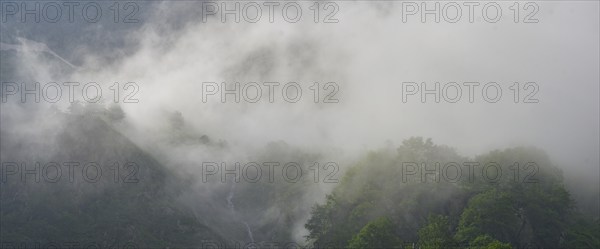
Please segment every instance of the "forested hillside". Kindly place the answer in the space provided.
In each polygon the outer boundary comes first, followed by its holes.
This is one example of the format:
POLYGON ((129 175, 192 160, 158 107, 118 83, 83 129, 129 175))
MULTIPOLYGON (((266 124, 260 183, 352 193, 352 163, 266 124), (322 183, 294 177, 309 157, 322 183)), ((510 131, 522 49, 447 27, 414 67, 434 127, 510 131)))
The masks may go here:
POLYGON ((389 149, 371 153, 347 172, 339 186, 327 197, 327 201, 315 206, 306 227, 310 232, 308 239, 315 246, 327 248, 400 248, 404 246, 423 248, 600 248, 600 223, 583 217, 576 211, 576 206, 563 184, 561 171, 551 162, 545 153, 534 148, 523 147, 492 151, 472 159, 462 157, 449 147, 432 144, 431 140, 412 138, 407 140, 396 150, 389 149), (434 173, 422 174, 406 169, 414 163, 427 164, 420 169, 428 169, 434 173), (463 172, 459 178, 454 166, 463 167, 463 172), (465 165, 475 165, 471 173, 465 165), (480 174, 482 168, 488 171, 487 175, 480 174), (433 170, 438 162, 440 170, 433 170))
MULTIPOLYGON (((229 180, 224 182, 219 176, 201 184, 196 174, 188 175, 169 170, 165 165, 124 136, 114 128, 124 117, 119 109, 96 109, 74 105, 68 113, 58 111, 54 114, 64 127, 48 134, 47 141, 19 142, 15 136, 27 137, 27 132, 2 134, 2 152, 8 163, 23 158, 35 158, 38 162, 92 161, 97 163, 105 175, 91 182, 89 177, 75 174, 72 180, 64 176, 62 181, 52 182, 56 175, 40 174, 45 178, 37 181, 35 173, 19 177, 4 174, 2 188, 2 237, 4 241, 15 241, 29 245, 65 245, 58 238, 67 238, 81 245, 118 246, 132 245, 138 248, 195 248, 210 244, 224 248, 252 243, 257 246, 275 242, 288 242, 312 248, 599 248, 600 222, 578 212, 577 206, 563 184, 562 173, 543 151, 535 148, 521 147, 493 151, 473 158, 461 156, 452 148, 417 137, 406 140, 397 148, 390 147, 368 153, 346 170, 341 180, 322 202, 311 207, 311 201, 323 191, 311 177, 289 182, 277 174, 272 182, 268 177, 255 182, 229 180), (297 241, 298 225, 304 220, 310 215, 304 226, 309 231, 305 241, 297 241), (48 143, 57 143, 61 150, 48 148, 48 143), (136 167, 125 166, 125 162, 135 162, 136 167), (212 189, 208 194, 201 194, 204 189, 212 189), (120 169, 115 176, 115 162, 120 169)), ((304 172, 310 172, 309 167, 323 156, 304 152, 283 142, 275 142, 261 149, 255 157, 256 161, 297 162, 304 172)), ((213 142, 206 136, 187 133, 184 119, 177 114, 168 121, 172 124, 167 138, 174 150, 180 146, 204 146, 229 153, 226 142, 213 142)))

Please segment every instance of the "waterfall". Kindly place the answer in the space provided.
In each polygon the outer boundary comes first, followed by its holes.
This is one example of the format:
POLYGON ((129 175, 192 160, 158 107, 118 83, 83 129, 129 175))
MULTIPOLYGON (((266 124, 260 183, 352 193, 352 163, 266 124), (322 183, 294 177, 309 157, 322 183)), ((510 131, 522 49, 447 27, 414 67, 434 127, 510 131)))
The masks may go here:
POLYGON ((255 242, 253 236, 253 234, 247 222, 243 221, 245 222, 243 222, 246 227, 248 234, 248 235, 253 243, 255 242))
POLYGON ((230 190, 227 196, 226 200, 229 208, 232 213, 235 213, 234 205, 232 201, 233 197, 234 197, 234 193, 236 184, 235 180, 232 180, 232 186, 231 184, 230 190))
MULTIPOLYGON (((236 214, 235 207, 232 200, 234 197, 235 188, 237 183, 234 178, 233 180, 232 178, 232 183, 228 194, 226 198, 227 204, 232 214, 236 214)), ((246 221, 242 220, 241 222, 245 225, 246 230, 251 241, 252 243, 256 242, 254 240, 253 234, 250 228, 250 227, 246 221)))

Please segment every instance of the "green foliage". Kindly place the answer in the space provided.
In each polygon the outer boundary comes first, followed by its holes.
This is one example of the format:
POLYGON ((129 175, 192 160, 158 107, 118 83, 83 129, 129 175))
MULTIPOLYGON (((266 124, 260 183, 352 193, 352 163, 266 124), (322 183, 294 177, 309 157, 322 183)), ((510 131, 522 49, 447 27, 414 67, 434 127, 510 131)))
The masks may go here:
POLYGON ((380 248, 390 248, 388 249, 397 248, 401 248, 402 242, 399 237, 395 235, 394 230, 394 226, 390 220, 386 218, 380 218, 371 222, 370 222, 364 227, 350 240, 348 248, 355 249, 380 248))
POLYGON ((509 241, 515 237, 521 226, 521 222, 515 214, 515 211, 512 206, 512 201, 509 194, 493 189, 477 195, 470 199, 469 203, 462 213, 456 237, 459 242, 466 242, 474 239, 483 234, 491 234, 494 238, 498 238, 505 241, 509 241))
POLYGON ((375 217, 388 217, 391 224, 396 224, 393 230, 399 240, 410 243, 418 242, 419 248, 447 248, 451 247, 492 248, 526 247, 531 248, 599 248, 599 225, 583 218, 576 222, 572 221, 576 214, 573 202, 562 181, 562 174, 543 151, 533 148, 522 147, 494 151, 471 159, 459 156, 452 148, 433 144, 430 139, 412 138, 407 140, 394 152, 389 149, 372 152, 347 171, 345 176, 324 204, 318 204, 313 208, 311 217, 305 226, 309 232, 308 240, 315 244, 351 245, 356 248, 366 245, 366 240, 378 235, 362 233, 375 217), (402 166, 404 162, 416 162, 431 165, 449 163, 478 162, 475 172, 479 178, 466 178, 453 182, 436 179, 438 175, 423 177, 419 174, 405 175, 402 166), (487 165, 495 165, 502 174, 493 181, 481 177, 482 169, 487 165))
POLYGON ((390 149, 371 153, 353 167, 347 171, 340 184, 327 199, 326 204, 318 204, 313 208, 311 217, 305 226, 309 232, 308 239, 315 244, 347 245, 352 238, 370 221, 383 216, 387 217, 397 225, 396 231, 402 241, 416 241, 418 237, 417 232, 431 212, 456 215, 461 210, 467 196, 460 192, 458 185, 427 179, 427 183, 421 184, 421 175, 409 175, 404 178, 401 166, 403 162, 413 162, 424 160, 430 163, 437 162, 463 162, 465 158, 458 156, 450 147, 434 145, 430 140, 425 141, 420 138, 414 138, 404 142, 396 151, 390 149))
POLYGON ((563 186, 561 172, 551 164, 547 156, 541 151, 530 148, 516 148, 502 151, 494 151, 477 158, 482 163, 495 162, 502 166, 504 172, 511 172, 508 165, 514 165, 514 162, 525 165, 529 162, 535 162, 535 170, 534 181, 528 181, 522 178, 507 177, 497 183, 489 183, 484 185, 480 182, 473 182, 471 190, 475 190, 476 195, 470 199, 469 203, 462 214, 456 238, 461 242, 469 241, 478 236, 486 234, 501 241, 509 242, 515 246, 556 247, 560 240, 563 233, 567 228, 567 221, 573 206, 569 194, 563 186))
POLYGON ((439 215, 430 215, 427 224, 420 229, 418 233, 419 235, 419 240, 418 244, 420 248, 427 249, 438 249, 447 248, 455 246, 452 236, 452 229, 449 223, 448 217, 439 215))
POLYGON ((469 244, 469 249, 512 249, 513 247, 508 243, 503 243, 495 239, 494 239, 488 235, 481 235, 473 239, 469 244))
POLYGON ((587 220, 580 216, 574 218, 572 223, 566 231, 565 240, 561 242, 561 247, 566 248, 600 248, 600 220, 592 221, 587 220))

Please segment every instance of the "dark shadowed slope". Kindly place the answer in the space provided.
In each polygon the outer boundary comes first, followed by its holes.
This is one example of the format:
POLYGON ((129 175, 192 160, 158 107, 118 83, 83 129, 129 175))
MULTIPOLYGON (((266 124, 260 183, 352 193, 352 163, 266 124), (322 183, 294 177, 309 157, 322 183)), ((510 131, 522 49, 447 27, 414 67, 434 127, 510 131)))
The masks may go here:
POLYGON ((223 241, 222 237, 200 222, 192 211, 176 205, 175 201, 185 183, 178 179, 152 157, 112 128, 99 113, 80 115, 57 112, 52 118, 59 120, 53 130, 43 131, 47 135, 39 136, 34 132, 15 127, 9 130, 10 125, 3 121, 1 148, 3 167, 9 171, 2 171, 0 239, 4 246, 24 243, 28 246, 56 244, 61 245, 75 241, 83 246, 94 243, 104 248, 112 245, 121 248, 129 242, 139 248, 185 247, 198 246, 205 240, 223 241), (13 162, 26 165, 28 170, 35 169, 35 163, 39 162, 38 180, 34 174, 11 173, 13 162), (59 178, 56 168, 51 162, 59 163, 61 169, 59 178), (72 167, 73 171, 69 172, 68 162, 80 163, 72 167))

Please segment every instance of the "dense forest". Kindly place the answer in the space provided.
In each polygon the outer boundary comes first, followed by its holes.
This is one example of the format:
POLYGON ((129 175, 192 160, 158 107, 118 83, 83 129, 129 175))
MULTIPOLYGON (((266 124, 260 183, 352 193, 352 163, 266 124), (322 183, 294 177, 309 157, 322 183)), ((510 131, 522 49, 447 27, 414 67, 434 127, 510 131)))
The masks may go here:
POLYGON ((310 232, 308 238, 313 245, 326 248, 541 248, 600 248, 600 221, 583 217, 578 211, 563 183, 561 171, 552 163, 544 152, 534 148, 523 147, 492 151, 472 159, 462 157, 446 146, 434 145, 432 141, 419 138, 406 139, 399 148, 373 152, 349 170, 341 182, 327 198, 326 202, 315 206, 306 227, 310 232), (447 180, 438 174, 406 174, 402 167, 405 162, 417 162, 429 165, 466 164, 494 165, 493 175, 474 174, 468 177, 446 176, 447 180), (521 172, 514 165, 529 166, 529 172, 521 172))

